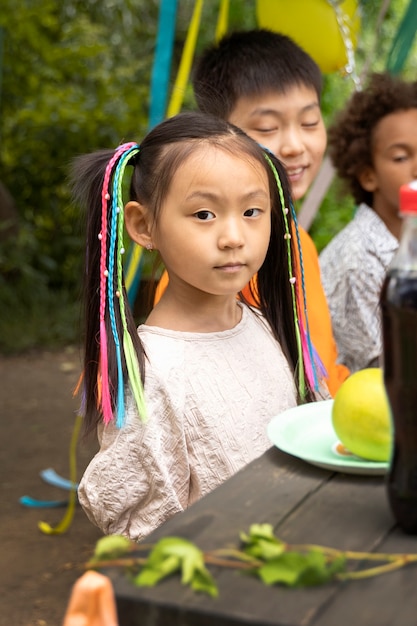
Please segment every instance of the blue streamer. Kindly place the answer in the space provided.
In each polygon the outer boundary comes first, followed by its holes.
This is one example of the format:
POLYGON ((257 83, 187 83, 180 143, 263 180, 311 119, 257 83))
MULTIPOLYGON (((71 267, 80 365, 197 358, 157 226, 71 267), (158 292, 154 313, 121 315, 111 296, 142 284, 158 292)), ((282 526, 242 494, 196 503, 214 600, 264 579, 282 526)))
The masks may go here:
MULTIPOLYGON (((165 119, 168 95, 175 34, 177 9, 177 0, 161 0, 158 21, 158 29, 153 67, 152 70, 150 91, 149 130, 165 119)), ((136 299, 141 278, 141 272, 143 261, 143 254, 134 280, 127 290, 127 294, 129 303, 132 308, 136 299)), ((128 271, 132 261, 129 257, 126 264, 126 271, 128 271)))
POLYGON ((78 483, 74 483, 71 481, 61 476, 52 468, 48 468, 41 471, 40 474, 41 478, 48 484, 68 491, 78 488, 78 483))
POLYGON ((68 500, 40 500, 26 496, 22 496, 19 500, 20 504, 27 507, 34 508, 55 508, 64 507, 68 505, 68 500))
POLYGON ((161 0, 158 24, 158 31, 156 45, 156 49, 151 79, 149 127, 152 128, 165 118, 173 50, 176 20, 177 6, 177 0, 161 0))

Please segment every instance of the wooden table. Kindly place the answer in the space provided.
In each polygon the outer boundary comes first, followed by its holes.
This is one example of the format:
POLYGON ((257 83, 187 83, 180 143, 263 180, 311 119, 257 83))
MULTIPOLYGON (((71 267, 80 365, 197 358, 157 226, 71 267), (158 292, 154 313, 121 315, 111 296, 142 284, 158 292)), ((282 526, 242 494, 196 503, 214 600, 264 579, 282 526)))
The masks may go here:
MULTIPOLYGON (((181 536, 194 542, 204 551, 239 543, 239 530, 247 531, 252 523, 271 523, 279 537, 291 543, 315 543, 341 549, 386 552, 417 552, 417 538, 403 534, 394 524, 387 502, 383 477, 356 476, 322 470, 281 452, 273 447, 261 457, 186 511, 170 520, 148 537, 151 543, 164 536, 181 536)), ((118 569, 107 571, 113 581, 121 626, 249 626, 417 626, 417 566, 411 565, 391 573, 362 581, 336 582, 318 587, 303 589, 264 586, 260 581, 231 570, 216 568, 211 570, 219 586, 219 597, 214 599, 181 586, 177 576, 150 589, 133 587, 118 569)))

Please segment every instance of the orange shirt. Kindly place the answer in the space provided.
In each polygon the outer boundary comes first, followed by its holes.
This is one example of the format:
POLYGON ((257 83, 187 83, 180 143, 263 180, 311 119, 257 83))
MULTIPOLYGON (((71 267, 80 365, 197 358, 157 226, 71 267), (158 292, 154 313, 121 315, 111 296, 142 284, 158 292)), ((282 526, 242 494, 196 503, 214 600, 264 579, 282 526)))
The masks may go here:
MULTIPOLYGON (((322 285, 317 251, 311 238, 305 230, 299 227, 299 233, 303 259, 307 311, 311 340, 319 355, 328 375, 326 382, 330 392, 333 397, 343 381, 348 377, 350 373, 347 367, 336 362, 337 356, 336 342, 333 335, 330 314, 325 294, 322 285)), ((168 282, 168 276, 165 270, 156 289, 154 304, 158 302, 168 282)), ((252 296, 249 288, 247 285, 242 291, 249 302, 256 306, 256 302, 252 296)), ((301 279, 298 258, 296 256, 296 276, 299 284, 301 279)))

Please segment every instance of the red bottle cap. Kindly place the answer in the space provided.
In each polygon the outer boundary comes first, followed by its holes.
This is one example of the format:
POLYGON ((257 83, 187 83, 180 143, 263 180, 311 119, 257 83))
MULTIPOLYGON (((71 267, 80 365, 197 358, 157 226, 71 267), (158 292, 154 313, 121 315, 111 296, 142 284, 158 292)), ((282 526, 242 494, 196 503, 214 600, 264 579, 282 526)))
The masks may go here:
POLYGON ((399 191, 400 205, 400 211, 402 214, 407 213, 413 213, 417 214, 417 180, 413 180, 411 183, 401 186, 399 191))

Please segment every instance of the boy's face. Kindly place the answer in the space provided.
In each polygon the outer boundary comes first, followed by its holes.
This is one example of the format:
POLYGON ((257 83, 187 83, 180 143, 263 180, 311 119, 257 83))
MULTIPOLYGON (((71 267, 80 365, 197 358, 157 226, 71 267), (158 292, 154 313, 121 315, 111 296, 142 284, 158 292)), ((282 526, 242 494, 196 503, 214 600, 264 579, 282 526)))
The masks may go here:
POLYGON ((373 166, 366 169, 359 177, 359 181, 364 189, 373 193, 373 208, 388 226, 392 219, 398 217, 399 201, 399 189, 401 185, 406 184, 417 178, 417 108, 407 109, 390 114, 382 118, 374 128, 372 140, 372 152, 373 166))
POLYGON ((317 95, 313 88, 295 85, 283 93, 273 91, 259 95, 239 98, 228 120, 239 127, 255 140, 275 154, 285 166, 291 186, 293 198, 298 201, 305 194, 315 178, 321 165, 327 142, 326 132, 317 95))

